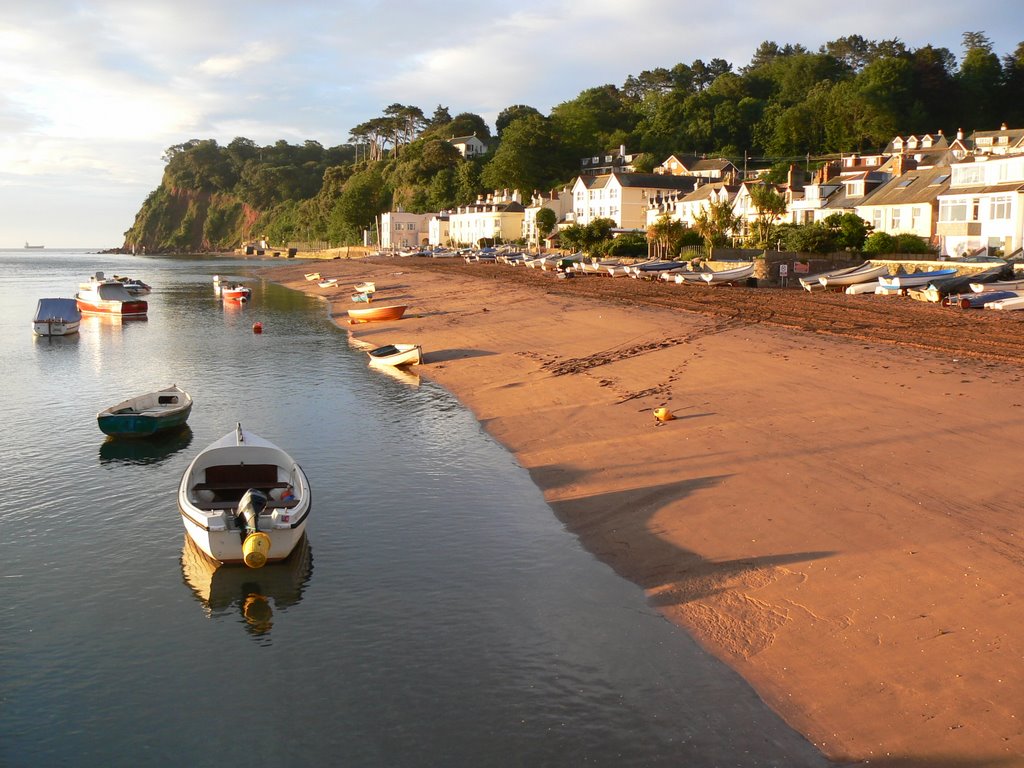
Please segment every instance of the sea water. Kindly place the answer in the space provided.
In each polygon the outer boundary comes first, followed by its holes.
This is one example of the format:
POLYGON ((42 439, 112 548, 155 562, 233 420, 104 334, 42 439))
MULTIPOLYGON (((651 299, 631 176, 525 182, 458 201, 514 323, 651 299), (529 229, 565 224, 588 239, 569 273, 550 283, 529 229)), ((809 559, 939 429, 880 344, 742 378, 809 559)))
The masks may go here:
POLYGON ((642 591, 596 560, 559 524, 526 473, 447 392, 413 374, 392 376, 370 367, 316 299, 252 277, 254 263, 247 260, 143 257, 49 250, 0 252, 0 353, 4 417, 0 454, 6 487, 0 498, 0 764, 7 766, 654 766, 825 766, 815 749, 769 711, 746 684, 646 604, 642 591), (315 498, 305 544, 288 562, 255 570, 213 567, 188 546, 175 501, 177 483, 193 455, 239 423, 291 452, 309 476, 315 498), (85 317, 77 337, 33 338, 30 323, 38 298, 72 295, 96 270, 139 278, 153 286, 146 321, 85 317), (104 437, 95 413, 122 400, 172 383, 190 392, 196 402, 187 428, 155 440, 127 441, 104 437), (246 281, 254 291, 248 304, 224 303, 213 292, 214 275, 246 281))

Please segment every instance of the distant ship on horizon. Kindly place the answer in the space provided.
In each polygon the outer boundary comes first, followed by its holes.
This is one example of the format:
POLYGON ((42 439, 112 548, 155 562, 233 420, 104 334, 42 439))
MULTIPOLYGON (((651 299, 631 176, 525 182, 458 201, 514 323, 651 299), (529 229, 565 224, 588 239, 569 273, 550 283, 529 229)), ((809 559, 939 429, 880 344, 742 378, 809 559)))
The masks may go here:
POLYGON ((43 249, 46 247, 43 245, 31 245, 26 240, 24 247, 26 249, 36 250, 39 249, 43 249))

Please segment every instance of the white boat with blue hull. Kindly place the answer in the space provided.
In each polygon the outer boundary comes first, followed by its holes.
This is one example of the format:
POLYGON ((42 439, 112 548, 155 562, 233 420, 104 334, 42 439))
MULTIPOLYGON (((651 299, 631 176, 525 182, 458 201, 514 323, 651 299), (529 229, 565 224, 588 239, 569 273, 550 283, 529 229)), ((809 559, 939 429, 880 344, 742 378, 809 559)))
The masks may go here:
POLYGON ((187 534, 206 555, 221 563, 235 563, 257 568, 267 563, 286 559, 302 538, 312 506, 311 488, 303 470, 287 452, 267 440, 237 424, 235 429, 200 452, 184 472, 178 490, 178 506, 187 534))

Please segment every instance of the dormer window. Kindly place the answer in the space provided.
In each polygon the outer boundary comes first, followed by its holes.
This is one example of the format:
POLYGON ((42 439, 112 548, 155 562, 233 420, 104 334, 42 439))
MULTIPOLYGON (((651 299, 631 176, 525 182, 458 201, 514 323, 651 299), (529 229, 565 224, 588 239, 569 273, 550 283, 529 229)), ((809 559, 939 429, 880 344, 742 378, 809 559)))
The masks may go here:
POLYGON ((927 148, 933 146, 933 139, 929 134, 923 138, 921 143, 922 147, 927 148))
POLYGON ((893 142, 894 149, 900 150, 903 146, 903 141, 901 137, 896 137, 893 142))
POLYGON ((918 141, 916 137, 910 136, 907 141, 907 147, 910 149, 916 149, 918 145, 918 141))

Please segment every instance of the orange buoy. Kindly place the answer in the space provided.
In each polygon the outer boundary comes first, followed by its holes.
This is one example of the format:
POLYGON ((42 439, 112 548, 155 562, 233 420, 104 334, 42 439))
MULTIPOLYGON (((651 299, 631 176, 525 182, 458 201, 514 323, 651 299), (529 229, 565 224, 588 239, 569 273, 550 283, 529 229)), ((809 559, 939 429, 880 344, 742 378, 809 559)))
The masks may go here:
POLYGON ((263 327, 261 322, 258 321, 253 324, 252 329, 255 334, 261 334, 263 330, 263 327))
POLYGON ((668 408, 660 407, 653 410, 656 422, 660 423, 675 419, 676 418, 668 408))

